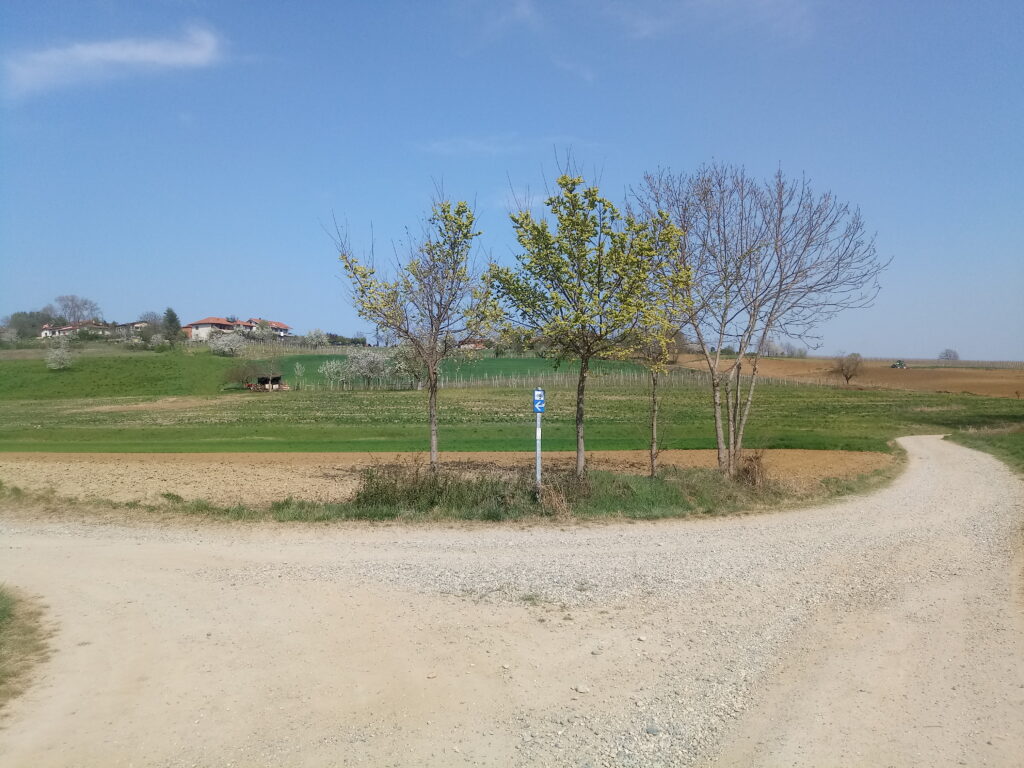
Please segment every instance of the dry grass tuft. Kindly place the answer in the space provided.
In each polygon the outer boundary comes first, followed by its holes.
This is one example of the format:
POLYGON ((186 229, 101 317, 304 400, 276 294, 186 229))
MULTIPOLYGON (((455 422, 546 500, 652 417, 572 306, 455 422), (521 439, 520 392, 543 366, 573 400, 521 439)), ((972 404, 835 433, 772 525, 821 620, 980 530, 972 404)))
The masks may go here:
POLYGON ((10 700, 24 692, 30 681, 32 668, 48 656, 47 636, 43 624, 43 606, 37 601, 23 596, 6 587, 0 586, 0 719, 2 719, 6 705, 10 700))
POLYGON ((753 488, 762 488, 769 482, 769 475, 764 463, 764 450, 758 450, 745 452, 742 457, 737 478, 745 484, 753 488))

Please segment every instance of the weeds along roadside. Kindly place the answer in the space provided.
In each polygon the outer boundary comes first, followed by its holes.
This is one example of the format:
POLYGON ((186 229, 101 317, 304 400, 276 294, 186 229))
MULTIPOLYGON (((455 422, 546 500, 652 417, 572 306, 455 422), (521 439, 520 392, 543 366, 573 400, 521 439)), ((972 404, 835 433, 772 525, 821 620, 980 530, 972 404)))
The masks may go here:
POLYGON ((33 492, 0 483, 0 500, 12 507, 59 515, 70 512, 90 512, 126 519, 138 513, 232 521, 319 522, 348 520, 416 522, 448 521, 641 520, 709 516, 790 508, 877 489, 892 480, 902 468, 901 453, 897 450, 897 461, 885 468, 851 478, 823 478, 816 486, 797 489, 778 482, 765 472, 759 452, 751 452, 741 478, 733 480, 714 469, 666 467, 656 478, 594 470, 580 483, 571 471, 549 471, 539 499, 536 495, 532 473, 526 470, 446 467, 434 474, 421 463, 380 464, 363 470, 354 496, 346 502, 324 502, 287 498, 264 506, 220 505, 201 499, 186 499, 174 493, 164 493, 161 504, 68 499, 49 492, 33 492))
POLYGON ((42 618, 44 610, 34 601, 27 598, 4 584, 0 584, 0 728, 2 724, 6 703, 22 692, 26 687, 31 675, 31 668, 46 657, 48 650, 42 618))
POLYGON ((984 428, 976 428, 970 427, 949 434, 946 438, 963 446, 990 453, 1001 460, 1019 473, 1024 474, 1024 424, 1008 424, 1003 426, 996 426, 984 428))

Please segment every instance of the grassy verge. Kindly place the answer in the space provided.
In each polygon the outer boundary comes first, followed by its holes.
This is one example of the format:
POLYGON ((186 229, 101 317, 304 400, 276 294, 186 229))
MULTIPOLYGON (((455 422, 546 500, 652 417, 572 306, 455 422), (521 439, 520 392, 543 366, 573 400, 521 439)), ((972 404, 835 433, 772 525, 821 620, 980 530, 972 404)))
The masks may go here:
POLYGON ((9 588, 0 585, 0 714, 8 701, 23 691, 32 665, 45 657, 46 646, 41 624, 41 609, 30 601, 22 598, 9 588))
POLYGON ((983 429, 970 429, 960 431, 950 434, 947 438, 964 446, 990 453, 1003 461, 1018 472, 1024 473, 1024 425, 1017 424, 1003 427, 998 427, 983 429))
POLYGON ((203 499, 185 499, 175 493, 164 493, 161 504, 62 499, 50 492, 34 493, 0 483, 0 499, 17 505, 61 514, 69 505, 80 511, 121 514, 138 512, 237 521, 320 522, 337 520, 392 521, 476 521, 630 519, 634 520, 707 516, 788 508, 873 490, 889 482, 901 470, 901 460, 885 469, 851 478, 824 478, 815 485, 794 488, 763 474, 759 458, 753 453, 744 476, 733 480, 712 469, 666 467, 656 478, 595 470, 582 483, 570 472, 548 471, 540 498, 536 496, 532 473, 526 470, 460 466, 444 468, 433 474, 425 464, 412 462, 374 466, 363 471, 356 494, 347 502, 325 502, 288 498, 263 506, 216 504, 203 499))

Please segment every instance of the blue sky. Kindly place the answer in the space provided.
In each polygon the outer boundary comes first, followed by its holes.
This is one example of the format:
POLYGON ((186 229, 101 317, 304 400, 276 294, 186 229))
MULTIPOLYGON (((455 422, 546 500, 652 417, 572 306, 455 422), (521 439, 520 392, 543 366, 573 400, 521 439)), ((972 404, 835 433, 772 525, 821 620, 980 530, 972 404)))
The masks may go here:
POLYGON ((207 2, 203 0, 7 0, 0 9, 0 165, 0 315, 41 306, 60 294, 75 293, 97 300, 108 319, 123 321, 172 305, 186 322, 210 315, 262 316, 287 322, 301 332, 316 327, 343 333, 370 330, 348 304, 331 240, 324 230, 334 216, 348 228, 354 245, 384 252, 426 213, 437 183, 449 197, 476 201, 487 256, 509 261, 516 247, 508 220, 511 192, 541 195, 567 149, 612 199, 621 200, 647 169, 690 170, 711 159, 740 164, 759 177, 779 168, 860 207, 882 256, 894 258, 874 308, 847 313, 823 328, 822 353, 858 351, 869 356, 933 356, 948 346, 973 359, 1024 359, 1024 4, 1017 0, 962 2, 833 2, 829 0, 618 0, 377 2, 207 2))

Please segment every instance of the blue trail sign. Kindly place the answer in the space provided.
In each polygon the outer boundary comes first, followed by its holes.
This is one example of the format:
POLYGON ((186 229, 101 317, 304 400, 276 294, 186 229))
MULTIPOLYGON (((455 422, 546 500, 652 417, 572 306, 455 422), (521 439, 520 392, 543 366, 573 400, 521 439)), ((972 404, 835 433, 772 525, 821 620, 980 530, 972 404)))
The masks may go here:
POLYGON ((545 391, 539 388, 534 390, 533 403, 533 412, 537 414, 545 413, 545 391))
POLYGON ((535 474, 536 490, 539 499, 542 490, 541 477, 542 468, 541 465, 542 460, 541 455, 541 421, 545 408, 546 402, 544 389, 539 388, 535 388, 533 398, 533 411, 536 416, 536 445, 535 474))

